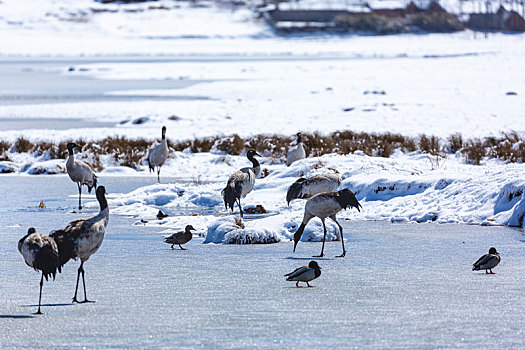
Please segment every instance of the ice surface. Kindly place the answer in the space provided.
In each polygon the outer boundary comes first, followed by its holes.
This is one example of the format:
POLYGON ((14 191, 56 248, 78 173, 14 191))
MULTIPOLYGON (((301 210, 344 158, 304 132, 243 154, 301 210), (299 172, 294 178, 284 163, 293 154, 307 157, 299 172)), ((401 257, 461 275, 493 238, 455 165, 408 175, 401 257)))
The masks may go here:
MULTIPOLYGON (((0 180, 0 193, 18 192, 18 198, 7 197, 0 205, 0 243, 1 347, 6 348, 66 348, 77 347, 110 348, 248 348, 274 349, 279 348, 348 349, 349 345, 359 348, 523 348, 525 344, 522 327, 525 304, 522 291, 522 277, 525 272, 525 251, 523 231, 503 227, 486 227, 470 225, 400 224, 354 221, 343 224, 346 231, 348 253, 345 259, 331 258, 340 252, 340 242, 328 242, 325 248, 328 258, 317 260, 322 268, 322 275, 312 283, 315 288, 295 288, 283 275, 309 262, 320 249, 320 243, 301 242, 297 252, 292 254, 292 243, 261 245, 202 245, 203 238, 195 238, 186 245, 187 251, 172 250, 164 243, 158 227, 131 226, 132 220, 111 215, 106 237, 99 251, 84 265, 88 297, 97 301, 92 304, 74 305, 70 303, 74 290, 78 262, 70 261, 55 281, 44 282, 42 316, 33 316, 38 298, 39 274, 27 267, 17 249, 17 242, 31 224, 44 233, 91 213, 76 214, 54 209, 63 204, 74 209, 76 187, 64 176, 2 176, 0 180), (471 271, 471 264, 493 245, 501 252, 502 261, 492 275, 471 271), (36 209, 39 199, 46 199, 47 210, 36 209)), ((105 177, 102 182, 113 193, 129 192, 131 186, 142 186, 144 178, 105 177)))

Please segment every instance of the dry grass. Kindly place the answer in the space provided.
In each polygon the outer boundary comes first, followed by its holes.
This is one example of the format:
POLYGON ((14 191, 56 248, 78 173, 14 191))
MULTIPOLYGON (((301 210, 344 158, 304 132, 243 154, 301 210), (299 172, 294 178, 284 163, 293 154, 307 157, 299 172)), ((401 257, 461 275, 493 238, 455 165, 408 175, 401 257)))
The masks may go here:
MULTIPOLYGON (((474 139, 464 140, 461 134, 456 133, 443 140, 435 136, 421 135, 416 138, 407 137, 399 134, 387 133, 380 134, 374 133, 357 132, 346 130, 323 135, 318 133, 302 133, 307 154, 315 157, 331 153, 347 154, 360 151, 369 156, 390 157, 394 151, 409 152, 417 151, 428 154, 432 160, 443 157, 448 153, 461 153, 469 163, 480 164, 485 157, 496 158, 509 162, 525 162, 525 137, 515 132, 504 133, 498 137, 486 137, 482 139, 474 139)), ((44 156, 48 159, 65 159, 67 155, 66 143, 75 142, 89 158, 90 162, 97 171, 104 169, 102 163, 105 155, 109 156, 115 164, 138 169, 143 166, 153 142, 145 139, 136 139, 132 140, 122 137, 107 137, 95 142, 81 140, 68 140, 58 144, 47 142, 33 143, 21 137, 13 143, 0 140, 0 160, 9 160, 9 152, 32 153, 36 156, 44 156)), ((248 148, 253 148, 266 157, 276 160, 284 160, 289 148, 295 145, 295 135, 286 136, 278 135, 260 135, 244 138, 237 135, 204 138, 174 142, 168 141, 169 151, 182 151, 188 149, 195 153, 215 151, 233 155, 243 154, 248 148)), ((223 155, 218 161, 228 162, 228 155, 223 155)), ((316 167, 323 167, 323 163, 317 163, 316 167)))

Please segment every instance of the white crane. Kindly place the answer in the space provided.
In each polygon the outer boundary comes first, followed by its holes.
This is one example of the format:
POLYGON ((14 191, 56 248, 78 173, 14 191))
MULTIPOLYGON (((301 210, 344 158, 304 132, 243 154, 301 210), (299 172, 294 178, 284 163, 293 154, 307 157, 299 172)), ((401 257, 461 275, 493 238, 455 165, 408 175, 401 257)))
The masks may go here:
POLYGON ((251 192, 254 186, 255 180, 260 175, 260 164, 253 156, 259 156, 254 149, 250 149, 247 153, 247 158, 251 161, 253 166, 243 168, 233 173, 229 178, 226 186, 221 193, 226 207, 233 211, 234 204, 237 202, 240 212, 241 219, 243 217, 243 213, 240 201, 241 198, 245 198, 247 194, 251 192))
POLYGON ((312 218, 317 217, 321 219, 323 226, 324 232, 322 249, 320 255, 316 257, 324 257, 324 248, 327 230, 326 231, 325 220, 328 217, 336 223, 340 230, 343 253, 339 257, 344 257, 346 253, 344 246, 343 229, 336 219, 336 214, 343 209, 349 207, 353 207, 360 211, 361 205, 357 200, 353 192, 348 189, 344 189, 337 192, 327 192, 318 194, 310 198, 305 205, 304 216, 300 226, 294 235, 294 252, 299 241, 307 224, 312 218))
POLYGON ((86 290, 83 265, 100 247, 104 238, 105 232, 109 218, 109 210, 105 196, 106 192, 104 186, 99 186, 96 191, 96 196, 100 206, 100 212, 95 216, 88 218, 75 220, 69 223, 64 229, 53 231, 50 235, 57 243, 59 254, 59 266, 62 266, 71 259, 80 258, 81 263, 77 275, 77 280, 75 294, 73 298, 73 302, 79 302, 77 296, 80 274, 82 274, 82 278, 84 289, 84 299, 81 303, 89 302, 86 295, 86 290))
POLYGON ((32 226, 26 235, 19 240, 18 245, 18 249, 22 255, 27 265, 42 272, 42 278, 41 276, 38 310, 35 314, 42 314, 41 309, 41 302, 43 282, 44 277, 48 282, 48 277, 51 276, 55 279, 57 268, 60 273, 59 260, 59 255, 57 245, 53 239, 47 235, 35 233, 37 232, 32 226))
POLYGON ((97 187, 97 177, 93 170, 87 163, 74 159, 74 149, 79 147, 74 143, 68 143, 67 148, 69 155, 67 160, 66 165, 67 172, 71 180, 76 183, 78 187, 79 197, 79 210, 83 209, 82 208, 81 203, 81 186, 86 185, 90 194, 92 189, 97 187))
POLYGON ((302 159, 306 158, 306 154, 303 143, 302 142, 302 135, 301 133, 297 133, 297 143, 296 147, 290 150, 287 154, 287 160, 286 165, 289 166, 294 162, 302 159))
POLYGON ((148 163, 150 172, 154 171, 156 166, 157 168, 158 181, 160 184, 160 170, 162 165, 164 164, 168 157, 168 148, 166 138, 166 128, 164 125, 162 128, 162 136, 160 144, 151 149, 148 156, 148 163))
POLYGON ((324 174, 311 177, 307 179, 302 177, 297 180, 288 189, 286 198, 288 206, 293 199, 307 199, 317 194, 324 192, 331 192, 336 191, 341 184, 342 180, 338 173, 333 173, 331 174, 324 174))

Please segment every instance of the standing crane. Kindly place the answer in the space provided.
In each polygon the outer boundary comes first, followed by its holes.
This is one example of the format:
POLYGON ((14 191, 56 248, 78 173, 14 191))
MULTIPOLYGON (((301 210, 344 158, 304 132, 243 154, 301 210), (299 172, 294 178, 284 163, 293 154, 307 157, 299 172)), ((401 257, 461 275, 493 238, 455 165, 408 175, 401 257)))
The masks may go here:
POLYGON ((97 177, 93 170, 87 163, 74 159, 74 149, 79 148, 77 144, 73 143, 68 143, 67 148, 69 155, 67 160, 66 165, 67 172, 71 180, 76 183, 78 187, 79 197, 79 210, 83 209, 82 208, 81 203, 81 186, 84 185, 88 187, 88 193, 91 193, 91 190, 97 186, 97 177))
POLYGON ((233 211, 234 204, 237 203, 239 207, 241 219, 243 217, 243 213, 240 201, 241 198, 245 198, 247 194, 251 192, 254 186, 255 180, 260 174, 260 163, 253 157, 256 156, 262 157, 253 149, 250 149, 247 153, 247 158, 251 161, 253 166, 243 168, 233 173, 229 178, 226 186, 221 193, 226 207, 233 211))
POLYGON ((164 125, 162 128, 162 136, 160 144, 151 149, 148 156, 148 163, 150 172, 154 171, 156 166, 157 169, 158 181, 160 184, 160 170, 162 166, 168 158, 168 148, 166 138, 166 128, 164 125))
POLYGON ((92 217, 82 219, 78 219, 71 222, 63 229, 55 230, 49 236, 54 239, 58 247, 59 257, 59 266, 61 267, 71 259, 75 260, 79 258, 81 262, 77 275, 75 294, 73 298, 73 302, 84 303, 91 302, 87 299, 83 264, 100 248, 104 237, 109 218, 109 211, 106 198, 105 199, 106 192, 104 186, 99 186, 96 191, 96 196, 100 206, 100 212, 96 215, 92 217), (77 295, 79 280, 81 273, 84 290, 84 301, 80 302, 77 299, 77 295))
POLYGON ((48 277, 51 276, 55 279, 57 268, 60 273, 59 258, 59 254, 56 242, 50 237, 46 235, 36 233, 35 228, 31 227, 26 235, 19 240, 18 245, 18 249, 24 258, 26 264, 36 270, 40 270, 42 273, 40 284, 40 288, 38 310, 35 314, 42 314, 41 309, 41 302, 43 282, 44 278, 48 281, 48 277))
POLYGON ((337 192, 327 192, 318 194, 310 198, 305 204, 304 215, 302 222, 300 226, 294 235, 294 252, 307 224, 312 218, 317 217, 321 219, 323 226, 324 232, 322 248, 320 255, 315 257, 324 257, 324 248, 327 230, 326 231, 325 220, 327 217, 333 220, 339 228, 340 232, 343 252, 339 257, 344 257, 346 253, 344 245, 343 229, 341 225, 337 222, 336 215, 339 211, 348 207, 353 207, 360 211, 361 205, 357 200, 353 192, 348 189, 344 189, 337 192))

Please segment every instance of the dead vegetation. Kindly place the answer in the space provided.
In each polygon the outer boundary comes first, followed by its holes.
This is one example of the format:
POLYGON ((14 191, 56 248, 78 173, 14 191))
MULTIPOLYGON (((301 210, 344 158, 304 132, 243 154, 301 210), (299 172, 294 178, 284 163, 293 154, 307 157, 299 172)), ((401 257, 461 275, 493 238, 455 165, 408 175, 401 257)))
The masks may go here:
MULTIPOLYGON (((417 151, 428 155, 434 162, 437 158, 439 164, 447 153, 462 155, 468 163, 479 165, 486 158, 496 158, 508 162, 523 163, 525 159, 525 137, 514 131, 502 134, 498 137, 493 136, 466 140, 458 133, 451 135, 445 140, 435 136, 421 135, 415 138, 392 133, 369 133, 346 130, 323 135, 318 133, 303 133, 303 140, 307 154, 316 157, 331 153, 348 154, 360 151, 368 156, 389 157, 396 151, 407 153, 417 151)), ((134 169, 138 169, 143 166, 153 141, 144 139, 128 139, 124 137, 107 137, 96 142, 81 140, 68 140, 58 144, 50 142, 40 142, 34 143, 24 138, 19 138, 13 142, 0 141, 0 161, 10 160, 9 152, 31 153, 36 157, 43 157, 47 159, 65 159, 67 155, 66 143, 71 142, 77 143, 84 154, 90 154, 88 160, 98 172, 103 169, 103 164, 109 159, 116 165, 127 166, 134 169)), ((229 163, 228 155, 242 155, 248 148, 253 148, 266 157, 277 159, 284 159, 289 147, 295 139, 295 135, 286 136, 278 135, 260 135, 244 138, 237 135, 201 138, 174 142, 168 140, 169 151, 179 151, 188 150, 194 153, 205 152, 223 152, 227 155, 222 156, 222 161, 229 163)), ((321 162, 316 166, 324 166, 321 162)))

